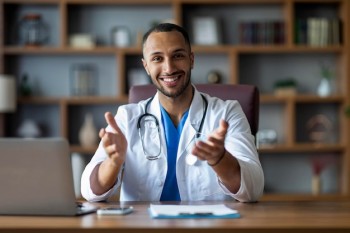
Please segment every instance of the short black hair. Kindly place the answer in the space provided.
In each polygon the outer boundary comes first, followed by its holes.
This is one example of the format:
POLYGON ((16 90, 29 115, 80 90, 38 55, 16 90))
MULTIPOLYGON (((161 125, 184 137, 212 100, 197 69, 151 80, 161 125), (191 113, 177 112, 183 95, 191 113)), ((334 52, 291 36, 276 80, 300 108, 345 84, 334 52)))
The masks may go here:
POLYGON ((190 49, 191 47, 191 45, 189 37, 187 31, 182 27, 178 25, 170 23, 162 23, 157 25, 156 25, 151 28, 144 34, 142 43, 143 47, 145 43, 149 36, 152 32, 166 32, 177 31, 181 33, 185 40, 185 41, 189 46, 190 49))

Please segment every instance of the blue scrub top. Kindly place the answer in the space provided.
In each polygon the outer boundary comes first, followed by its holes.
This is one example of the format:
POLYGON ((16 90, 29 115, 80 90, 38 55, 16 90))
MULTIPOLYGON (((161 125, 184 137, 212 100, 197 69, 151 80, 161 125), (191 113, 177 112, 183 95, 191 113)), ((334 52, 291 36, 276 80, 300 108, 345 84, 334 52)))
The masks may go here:
POLYGON ((167 164, 168 168, 165 182, 161 196, 160 201, 181 201, 176 177, 176 161, 179 142, 182 131, 188 115, 189 109, 185 112, 177 128, 176 128, 171 119, 169 115, 161 105, 161 118, 164 128, 166 140, 167 148, 167 164))

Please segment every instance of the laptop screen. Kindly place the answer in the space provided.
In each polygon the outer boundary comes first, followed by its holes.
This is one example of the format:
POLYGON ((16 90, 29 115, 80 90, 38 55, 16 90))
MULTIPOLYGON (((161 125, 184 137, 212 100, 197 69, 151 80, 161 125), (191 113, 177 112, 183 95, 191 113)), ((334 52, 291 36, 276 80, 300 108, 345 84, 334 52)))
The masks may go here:
POLYGON ((0 138, 0 185, 1 189, 0 208, 0 214, 19 215, 76 215, 76 203, 73 180, 71 161, 68 142, 62 138, 40 138, 32 139, 10 138, 0 138))

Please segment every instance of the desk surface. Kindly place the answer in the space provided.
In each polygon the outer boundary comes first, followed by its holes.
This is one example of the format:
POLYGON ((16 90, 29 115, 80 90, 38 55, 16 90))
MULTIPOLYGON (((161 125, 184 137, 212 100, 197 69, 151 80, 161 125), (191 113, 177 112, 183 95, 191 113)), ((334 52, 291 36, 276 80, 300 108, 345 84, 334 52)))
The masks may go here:
MULTIPOLYGON (((0 216, 0 232, 16 231, 21 232, 106 232, 121 233, 126 232, 130 233, 139 232, 148 233, 163 232, 172 233, 176 232, 187 233, 185 232, 197 233, 216 232, 214 233, 231 232, 237 233, 242 232, 250 233, 263 232, 329 232, 333 233, 340 232, 350 232, 350 202, 260 202, 251 204, 234 202, 225 202, 226 205, 239 211, 242 217, 238 219, 189 219, 179 220, 162 219, 156 220, 150 218, 147 211, 149 203, 133 203, 125 204, 132 204, 135 210, 132 214, 124 216, 99 216, 92 214, 76 217, 44 217, 22 216, 0 216)), ((120 203, 111 203, 107 205, 117 205, 120 203)), ((218 204, 214 202, 204 204, 218 204)), ((97 204, 103 206, 107 204, 97 204)))

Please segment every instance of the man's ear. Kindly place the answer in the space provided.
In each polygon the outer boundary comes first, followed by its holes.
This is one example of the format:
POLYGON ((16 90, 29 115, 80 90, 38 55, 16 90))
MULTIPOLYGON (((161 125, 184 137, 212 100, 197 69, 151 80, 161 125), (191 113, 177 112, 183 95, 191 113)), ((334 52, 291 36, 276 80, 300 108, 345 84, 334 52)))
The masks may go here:
POLYGON ((191 69, 193 69, 194 65, 194 54, 192 51, 190 55, 191 69))
POLYGON ((145 60, 142 58, 141 61, 142 59, 142 63, 144 67, 144 68, 148 75, 150 75, 150 72, 148 70, 147 64, 145 60))

